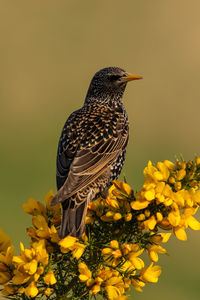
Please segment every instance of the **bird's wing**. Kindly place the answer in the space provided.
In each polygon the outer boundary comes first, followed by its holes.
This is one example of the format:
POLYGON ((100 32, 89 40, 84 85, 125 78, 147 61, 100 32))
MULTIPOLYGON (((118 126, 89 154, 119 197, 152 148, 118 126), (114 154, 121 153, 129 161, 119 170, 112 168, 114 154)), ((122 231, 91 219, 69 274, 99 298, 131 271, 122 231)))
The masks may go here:
POLYGON ((57 160, 56 164, 57 164, 56 172, 57 188, 58 190, 62 187, 66 180, 67 179, 70 168, 70 167, 75 156, 80 142, 81 133, 81 129, 83 126, 81 116, 84 112, 80 109, 71 114, 67 120, 63 128, 59 141, 57 155, 57 160))
POLYGON ((87 187, 97 178, 106 171, 106 170, 118 157, 124 150, 128 141, 128 124, 122 113, 118 111, 106 110, 105 109, 99 114, 93 115, 91 111, 84 125, 82 123, 82 136, 80 137, 79 146, 73 159, 70 166, 67 178, 62 188, 58 192, 55 202, 61 202, 77 193, 78 191, 87 187))

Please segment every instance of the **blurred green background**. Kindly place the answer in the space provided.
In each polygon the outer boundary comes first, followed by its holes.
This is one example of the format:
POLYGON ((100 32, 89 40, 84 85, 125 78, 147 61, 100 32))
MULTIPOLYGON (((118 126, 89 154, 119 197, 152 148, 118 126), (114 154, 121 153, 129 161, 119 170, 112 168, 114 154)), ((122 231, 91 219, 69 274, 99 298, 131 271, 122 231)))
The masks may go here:
MULTIPOLYGON (((154 161, 168 159, 173 160, 176 154, 182 153, 185 159, 193 158, 195 153, 199 153, 200 143, 199 137, 200 85, 200 0, 158 0, 94 1, 90 0, 30 1, 20 0, 16 1, 0 0, 0 7, 0 149, 1 167, 0 178, 1 196, 0 227, 11 236, 17 248, 20 239, 28 246, 28 240, 25 236, 25 228, 31 224, 31 218, 23 212, 22 205, 30 196, 40 201, 51 187, 55 190, 55 161, 58 139, 63 125, 68 115, 82 105, 91 78, 98 69, 108 66, 119 66, 130 72, 143 76, 144 80, 129 84, 125 94, 124 101, 129 117, 131 130, 126 162, 122 173, 126 175, 127 180, 136 190, 142 185, 143 179, 142 171, 148 160, 154 161)), ((170 256, 163 256, 159 262, 164 270, 158 284, 146 286, 143 294, 133 292, 131 299, 167 299, 198 300, 200 291, 200 261, 199 257, 200 233, 189 231, 187 243, 172 239, 167 246, 170 256)))

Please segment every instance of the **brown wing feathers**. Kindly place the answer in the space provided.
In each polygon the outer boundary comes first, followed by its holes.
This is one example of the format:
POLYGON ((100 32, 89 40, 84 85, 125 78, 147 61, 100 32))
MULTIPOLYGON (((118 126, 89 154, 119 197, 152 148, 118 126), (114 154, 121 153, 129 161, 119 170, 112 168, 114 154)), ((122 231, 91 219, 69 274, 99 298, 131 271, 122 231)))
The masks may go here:
MULTIPOLYGON (((115 129, 117 137, 110 137, 106 139, 104 136, 102 136, 100 142, 85 149, 77 151, 77 152, 71 164, 68 176, 62 188, 58 192, 52 202, 53 205, 58 202, 62 202, 76 193, 77 191, 86 187, 93 182, 96 178, 102 174, 105 170, 119 155, 124 149, 126 145, 128 136, 123 134, 123 128, 120 116, 119 116, 116 128, 115 129)), ((84 143, 85 133, 82 137, 84 143)), ((88 134, 87 131, 86 138, 88 134)), ((103 122, 100 123, 103 125, 103 122)))

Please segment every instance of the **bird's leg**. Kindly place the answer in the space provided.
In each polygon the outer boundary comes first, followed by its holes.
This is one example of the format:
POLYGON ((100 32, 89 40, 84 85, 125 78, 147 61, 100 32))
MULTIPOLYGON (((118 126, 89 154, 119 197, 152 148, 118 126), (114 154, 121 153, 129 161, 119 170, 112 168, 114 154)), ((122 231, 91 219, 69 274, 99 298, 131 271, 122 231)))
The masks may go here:
POLYGON ((104 199, 106 199, 108 195, 108 189, 106 189, 100 193, 101 197, 104 199))
POLYGON ((105 199, 106 199, 109 193, 109 189, 112 184, 109 184, 105 189, 100 192, 101 197, 105 199))

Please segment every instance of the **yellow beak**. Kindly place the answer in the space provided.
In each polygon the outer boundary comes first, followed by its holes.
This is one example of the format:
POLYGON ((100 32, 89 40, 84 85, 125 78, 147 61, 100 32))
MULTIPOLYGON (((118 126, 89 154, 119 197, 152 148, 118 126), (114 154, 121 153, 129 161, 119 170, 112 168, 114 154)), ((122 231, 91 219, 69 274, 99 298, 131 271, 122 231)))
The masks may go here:
POLYGON ((124 81, 129 81, 142 79, 144 77, 137 75, 135 75, 130 73, 122 79, 126 80, 124 81))

